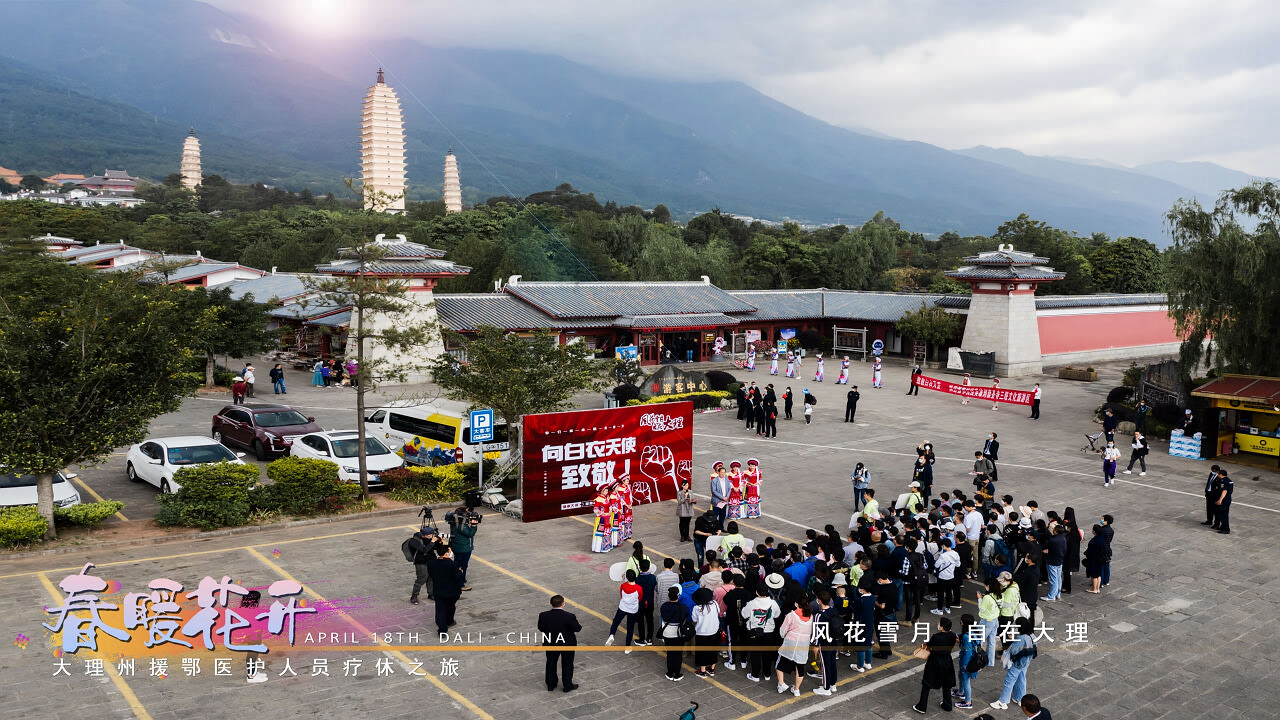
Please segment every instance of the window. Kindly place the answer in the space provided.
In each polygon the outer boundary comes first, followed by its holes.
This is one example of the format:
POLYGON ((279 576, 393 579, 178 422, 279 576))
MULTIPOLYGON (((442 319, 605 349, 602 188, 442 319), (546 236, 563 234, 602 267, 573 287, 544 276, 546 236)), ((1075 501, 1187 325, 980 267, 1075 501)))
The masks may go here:
POLYGON ((392 430, 408 433, 430 440, 443 443, 454 444, 456 433, 454 427, 424 419, 415 418, 392 412, 389 417, 389 424, 392 430))
POLYGON ((250 417, 245 411, 236 409, 226 411, 223 415, 224 418, 230 421, 248 424, 252 424, 250 417))
POLYGON ((323 438, 313 435, 309 435, 302 438, 302 442, 309 447, 320 452, 327 453, 328 451, 328 447, 327 443, 323 438))
POLYGON ((378 410, 372 415, 365 419, 368 422, 377 424, 383 422, 387 414, 385 410, 378 410))
POLYGON ((155 442, 150 442, 142 445, 140 448, 141 453, 147 457, 153 459, 161 459, 161 449, 155 442))
POLYGON ((259 427, 276 427, 304 425, 308 423, 307 418, 300 413, 294 410, 280 411, 260 412, 255 415, 256 422, 259 427))
MULTIPOLYGON (((359 443, 358 438, 357 437, 338 439, 333 440, 335 456, 341 458, 352 458, 357 456, 359 443)), ((375 438, 368 436, 365 440, 366 456, 390 454, 391 451, 375 438)))
POLYGON ((213 463, 223 461, 232 461, 237 458, 221 444, 215 445, 203 445, 184 447, 174 447, 168 449, 167 458, 169 464, 179 466, 196 464, 213 463))
MULTIPOLYGON (((505 443, 509 441, 508 434, 508 425, 504 423, 494 425, 493 440, 486 441, 486 445, 492 443, 505 443)), ((468 445, 473 444, 470 437, 470 427, 463 427, 463 443, 468 445)))

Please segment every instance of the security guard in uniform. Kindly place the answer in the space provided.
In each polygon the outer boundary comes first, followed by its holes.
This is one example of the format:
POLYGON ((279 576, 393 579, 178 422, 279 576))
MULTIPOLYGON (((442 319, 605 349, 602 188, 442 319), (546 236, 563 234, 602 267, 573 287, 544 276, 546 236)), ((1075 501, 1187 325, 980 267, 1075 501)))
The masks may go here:
POLYGON ((1216 502, 1217 512, 1216 519, 1219 534, 1230 534, 1229 513, 1235 483, 1229 478, 1226 469, 1219 470, 1220 485, 1219 497, 1216 502))
POLYGON ((1211 472, 1208 476, 1204 491, 1206 515, 1206 520, 1200 524, 1212 527, 1217 530, 1216 513, 1217 507, 1215 503, 1220 492, 1220 484, 1219 475, 1221 468, 1216 464, 1211 467, 1211 472))

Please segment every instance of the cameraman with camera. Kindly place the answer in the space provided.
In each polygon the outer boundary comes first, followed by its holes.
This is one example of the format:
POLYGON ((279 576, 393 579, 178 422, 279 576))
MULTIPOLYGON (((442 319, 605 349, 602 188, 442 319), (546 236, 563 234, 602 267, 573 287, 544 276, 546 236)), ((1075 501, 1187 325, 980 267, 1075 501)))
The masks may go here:
POLYGON ((431 508, 425 507, 417 514, 423 518, 421 529, 406 542, 408 550, 405 555, 411 555, 416 575, 410 599, 411 604, 419 604, 419 592, 425 584, 428 600, 433 600, 433 585, 429 571, 429 564, 436 556, 436 548, 443 544, 434 523, 431 508))
POLYGON ((446 521, 450 529, 450 546, 453 551, 455 561, 461 572, 462 582, 461 590, 468 591, 472 588, 467 584, 466 575, 470 558, 474 547, 474 538, 482 519, 481 515, 468 507, 464 506, 452 512, 446 514, 446 521))

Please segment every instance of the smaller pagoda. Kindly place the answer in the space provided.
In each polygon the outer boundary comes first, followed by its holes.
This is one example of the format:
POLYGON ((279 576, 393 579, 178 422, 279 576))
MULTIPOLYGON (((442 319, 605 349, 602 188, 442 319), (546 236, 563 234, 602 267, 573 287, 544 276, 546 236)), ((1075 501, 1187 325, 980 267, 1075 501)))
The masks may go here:
POLYGON ((1000 376, 1013 377, 1041 374, 1043 368, 1035 300, 1036 289, 1042 284, 1063 279, 1066 275, 1047 266, 1048 259, 1015 250, 1012 245, 1000 245, 997 250, 963 258, 961 267, 945 273, 947 277, 970 284, 972 293, 962 344, 963 350, 979 353, 995 352, 995 373, 1000 376))

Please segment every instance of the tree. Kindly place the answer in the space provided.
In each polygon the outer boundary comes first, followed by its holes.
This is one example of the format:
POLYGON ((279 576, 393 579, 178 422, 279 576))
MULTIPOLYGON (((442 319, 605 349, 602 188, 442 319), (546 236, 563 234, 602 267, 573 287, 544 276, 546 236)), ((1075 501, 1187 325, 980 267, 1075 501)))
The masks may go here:
MULTIPOLYGON (((358 439, 358 466, 362 499, 368 499, 367 455, 364 420, 366 394, 375 389, 377 382, 401 382, 427 368, 419 358, 439 342, 434 323, 424 321, 431 309, 430 304, 416 299, 424 293, 411 292, 411 281, 401 278, 381 276, 371 267, 388 255, 386 243, 368 239, 364 231, 381 220, 374 209, 358 213, 356 243, 339 251, 339 255, 349 261, 349 269, 339 274, 304 277, 303 283, 312 294, 301 304, 315 306, 348 307, 352 313, 347 334, 348 357, 353 344, 358 371, 356 375, 356 423, 358 439)), ((365 207, 386 208, 394 198, 376 190, 361 188, 362 194, 373 198, 365 207)))
POLYGON ((41 176, 34 174, 28 174, 21 177, 19 184, 19 188, 34 191, 42 190, 46 187, 47 183, 41 176))
POLYGON ((215 357, 219 354, 240 358, 268 350, 275 345, 275 337, 266 329, 270 319, 267 314, 267 306, 258 302, 251 297, 232 299, 230 287, 209 289, 197 287, 179 295, 179 304, 188 315, 190 326, 200 328, 198 343, 193 342, 192 347, 201 351, 205 360, 205 387, 214 388, 215 357))
POLYGON ((930 306, 923 301, 918 309, 905 313, 895 326, 901 335, 923 342, 933 350, 956 336, 960 329, 960 321, 956 316, 937 306, 930 306))
POLYGON ((1139 293, 1160 292, 1164 290, 1163 264, 1158 247, 1143 238, 1125 237, 1112 241, 1106 241, 1089 256, 1089 264, 1092 269, 1094 284, 1097 291, 1111 293, 1139 293))
POLYGON ((71 465, 103 461, 116 448, 141 441, 153 418, 179 408, 181 399, 199 383, 198 375, 187 372, 192 356, 192 332, 174 297, 183 290, 160 285, 138 283, 131 274, 96 273, 44 256, 35 248, 0 247, 0 466, 33 474, 37 477, 38 509, 48 522, 46 538, 57 537, 53 516, 53 474, 71 465))
POLYGON ((1213 364, 1220 372, 1227 370, 1267 376, 1280 375, 1280 354, 1276 353, 1276 337, 1280 335, 1280 315, 1275 310, 1275 299, 1280 296, 1280 224, 1280 186, 1269 180, 1222 193, 1211 212, 1204 209, 1194 200, 1177 202, 1166 215, 1175 243, 1167 250, 1169 311, 1183 340, 1179 359, 1186 373, 1203 362, 1213 364), (1206 346, 1206 340, 1218 349, 1216 353, 1206 346))
POLYGON ((562 410, 571 407, 571 397, 584 390, 600 391, 607 385, 602 375, 605 365, 594 360, 591 351, 580 343, 561 345, 546 331, 523 336, 493 327, 480 327, 473 338, 450 332, 450 336, 465 350, 467 359, 464 364, 449 354, 436 358, 431 367, 434 380, 450 398, 466 402, 476 408, 491 408, 508 423, 512 456, 519 452, 519 426, 524 415, 562 410))

